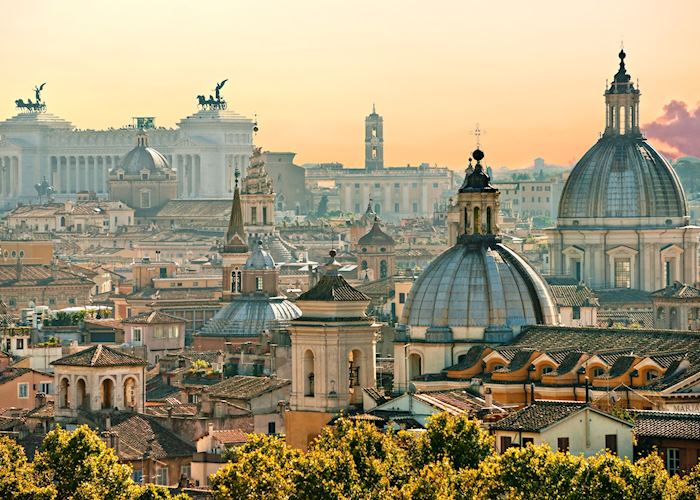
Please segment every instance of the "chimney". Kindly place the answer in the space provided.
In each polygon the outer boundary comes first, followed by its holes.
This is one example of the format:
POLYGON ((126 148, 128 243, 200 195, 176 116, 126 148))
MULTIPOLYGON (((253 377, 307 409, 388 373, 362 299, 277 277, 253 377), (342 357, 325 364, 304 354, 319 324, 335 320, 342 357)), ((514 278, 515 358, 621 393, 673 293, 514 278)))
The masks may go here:
POLYGON ((46 396, 45 394, 41 392, 37 392, 35 398, 35 408, 39 408, 43 406, 46 402, 46 396))
POLYGON ((536 402, 535 393, 535 386, 534 382, 531 382, 530 384, 531 400, 531 404, 533 404, 536 402))
POLYGON ((207 432, 210 437, 213 435, 214 427, 213 423, 211 422, 209 422, 207 428, 208 426, 208 430, 207 432))
POLYGON ((484 397, 485 401, 485 407, 488 408, 492 408, 493 406, 493 397, 492 392, 490 388, 486 388, 484 397))

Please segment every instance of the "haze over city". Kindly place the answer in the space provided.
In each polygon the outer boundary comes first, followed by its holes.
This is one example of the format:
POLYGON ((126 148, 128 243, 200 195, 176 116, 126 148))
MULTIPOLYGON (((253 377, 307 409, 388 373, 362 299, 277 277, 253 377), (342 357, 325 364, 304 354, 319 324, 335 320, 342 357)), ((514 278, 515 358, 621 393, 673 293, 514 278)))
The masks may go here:
POLYGON ((375 103, 385 120, 385 161, 388 166, 430 162, 462 169, 475 142, 471 132, 478 121, 485 132, 482 140, 492 166, 523 167, 540 155, 550 163, 569 165, 576 161, 603 129, 602 91, 614 72, 622 39, 628 54, 627 63, 643 92, 642 126, 654 132, 659 148, 674 155, 697 154, 679 135, 698 127, 697 88, 700 69, 684 51, 695 37, 700 6, 694 1, 674 2, 674 9, 655 1, 624 1, 607 4, 583 3, 574 8, 563 2, 518 3, 385 1, 338 4, 323 2, 233 2, 133 1, 98 3, 85 0, 65 2, 5 2, 0 27, 5 42, 0 46, 0 56, 8 69, 0 82, 0 116, 14 115, 14 99, 28 96, 36 83, 48 82, 43 95, 52 113, 66 118, 80 128, 118 127, 130 123, 132 116, 154 115, 157 125, 170 127, 196 109, 195 95, 213 93, 212 82, 230 79, 224 93, 232 109, 248 117, 257 114, 261 129, 254 142, 274 151, 297 151, 297 162, 339 161, 350 167, 363 165, 361 121, 375 103), (664 107, 673 101, 685 103, 671 105, 671 115, 682 117, 681 131, 645 126, 664 115, 664 107))

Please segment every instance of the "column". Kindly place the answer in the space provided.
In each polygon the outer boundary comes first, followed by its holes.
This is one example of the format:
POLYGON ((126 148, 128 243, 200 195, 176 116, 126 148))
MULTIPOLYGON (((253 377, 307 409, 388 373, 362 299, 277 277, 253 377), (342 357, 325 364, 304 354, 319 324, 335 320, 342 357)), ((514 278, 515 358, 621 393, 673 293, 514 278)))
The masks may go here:
POLYGON ((178 196, 181 197, 184 195, 184 178, 183 163, 183 159, 182 155, 176 155, 175 159, 177 176, 178 178, 178 196))
POLYGON ((86 159, 87 181, 88 191, 92 191, 97 192, 95 169, 94 158, 91 156, 87 156, 86 159))
POLYGON ((58 158, 58 163, 60 183, 60 193, 67 193, 68 187, 68 174, 66 162, 66 157, 62 156, 58 158))
POLYGON ((6 157, 0 157, 0 177, 1 183, 0 181, 1 186, 0 193, 4 196, 9 196, 9 167, 7 166, 7 162, 6 157))
POLYGON ((14 188, 14 192, 15 196, 19 196, 21 193, 21 172, 19 168, 19 157, 15 156, 11 158, 12 163, 13 175, 14 188))
POLYGON ((103 159, 100 155, 94 158, 96 172, 96 176, 97 192, 101 193, 105 193, 105 185, 106 185, 103 159))
POLYGON ((198 198, 201 194, 201 161, 199 155, 194 155, 194 174, 193 178, 194 182, 194 195, 198 198))
POLYGON ((431 212, 430 208, 428 205, 428 186, 425 179, 421 179, 420 183, 422 188, 421 205, 420 210, 423 216, 430 216, 431 212))
POLYGON ((385 214, 392 214, 396 217, 398 215, 394 210, 392 199, 392 194, 393 182, 390 180, 384 182, 384 206, 385 206, 384 210, 385 214))

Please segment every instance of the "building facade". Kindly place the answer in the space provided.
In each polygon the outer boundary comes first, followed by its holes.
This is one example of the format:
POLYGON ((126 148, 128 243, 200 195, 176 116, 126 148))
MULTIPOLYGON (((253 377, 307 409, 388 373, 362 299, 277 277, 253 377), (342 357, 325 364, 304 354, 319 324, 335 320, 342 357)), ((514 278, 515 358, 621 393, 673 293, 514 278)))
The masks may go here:
MULTIPOLYGON (((92 191, 106 196, 108 173, 117 166, 120 160, 133 146, 134 127, 111 128, 106 130, 79 130, 70 122, 47 112, 22 112, 0 123, 0 205, 10 207, 20 201, 25 202, 36 199, 37 193, 33 186, 45 179, 56 189, 55 198, 69 198, 81 191, 92 191)), ((161 152, 178 175, 178 196, 182 198, 212 197, 217 198, 228 198, 233 189, 234 171, 246 172, 252 148, 253 121, 231 110, 213 109, 202 109, 179 121, 175 128, 154 127, 154 120, 137 119, 139 124, 148 127, 150 143, 161 152)))

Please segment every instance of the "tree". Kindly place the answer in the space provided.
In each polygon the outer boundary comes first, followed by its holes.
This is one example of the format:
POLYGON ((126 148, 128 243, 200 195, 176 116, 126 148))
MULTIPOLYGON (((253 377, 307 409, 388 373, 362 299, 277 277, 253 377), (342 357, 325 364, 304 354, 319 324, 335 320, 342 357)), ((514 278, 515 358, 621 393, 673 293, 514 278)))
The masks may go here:
POLYGON ((56 491, 51 485, 45 486, 35 486, 34 481, 33 467, 27 460, 24 449, 13 440, 3 436, 0 440, 0 498, 7 499, 23 498, 36 500, 43 499, 56 499, 56 491))
POLYGON ((328 196, 324 194, 324 195, 321 196, 317 209, 317 214, 316 212, 317 217, 321 217, 326 215, 328 211, 328 196))
POLYGON ((256 499, 260 498, 281 500, 290 498, 295 490, 295 482, 297 475, 297 462, 300 456, 300 452, 287 446, 283 440, 275 436, 251 434, 247 443, 230 455, 231 461, 219 470, 211 479, 211 487, 214 497, 218 499, 256 499))
POLYGON ((470 419, 466 416, 452 416, 446 413, 441 413, 429 417, 425 433, 421 437, 416 448, 417 466, 424 466, 432 462, 439 462, 447 458, 455 469, 470 468, 476 468, 493 450, 493 439, 482 430, 478 421, 470 419))
POLYGON ((57 428, 48 433, 43 442, 42 451, 37 452, 34 461, 35 472, 45 481, 47 486, 51 484, 55 487, 58 498, 65 499, 91 498, 126 499, 133 493, 133 483, 130 467, 119 463, 113 449, 107 447, 97 434, 84 424, 72 432, 57 428))

